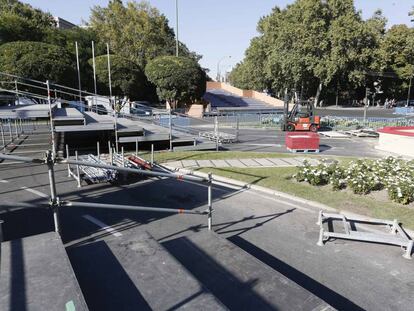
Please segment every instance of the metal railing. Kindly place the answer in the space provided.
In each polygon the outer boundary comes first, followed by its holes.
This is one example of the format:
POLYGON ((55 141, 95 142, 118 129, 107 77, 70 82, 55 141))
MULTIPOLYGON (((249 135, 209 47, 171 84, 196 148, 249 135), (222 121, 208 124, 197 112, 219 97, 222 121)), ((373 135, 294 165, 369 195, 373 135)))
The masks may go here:
MULTIPOLYGON (((136 211, 186 214, 201 215, 206 215, 208 219, 208 230, 212 230, 212 184, 213 182, 211 173, 209 173, 207 178, 189 175, 180 174, 168 172, 148 171, 135 168, 130 168, 104 164, 97 162, 90 162, 77 159, 73 160, 68 158, 64 159, 60 159, 54 158, 52 152, 48 151, 44 159, 38 159, 4 154, 0 152, 0 159, 7 160, 30 163, 45 164, 48 169, 50 192, 49 208, 53 211, 53 215, 55 231, 60 233, 59 214, 60 207, 71 206, 114 209, 134 210, 136 211), (111 204, 93 203, 66 201, 60 201, 56 189, 54 167, 58 164, 71 164, 80 167, 85 167, 102 169, 141 175, 149 177, 159 177, 175 179, 181 181, 186 181, 200 183, 208 186, 207 197, 208 207, 206 211, 199 211, 180 209, 163 208, 138 206, 111 204)), ((20 206, 17 201, 14 206, 20 206)), ((27 207, 25 202, 22 206, 27 207)))
POLYGON ((365 121, 363 117, 323 117, 321 120, 321 125, 325 127, 330 127, 335 130, 344 130, 365 128, 369 128, 376 129, 381 128, 387 126, 410 126, 414 125, 414 118, 381 118, 369 117, 365 119, 365 121))

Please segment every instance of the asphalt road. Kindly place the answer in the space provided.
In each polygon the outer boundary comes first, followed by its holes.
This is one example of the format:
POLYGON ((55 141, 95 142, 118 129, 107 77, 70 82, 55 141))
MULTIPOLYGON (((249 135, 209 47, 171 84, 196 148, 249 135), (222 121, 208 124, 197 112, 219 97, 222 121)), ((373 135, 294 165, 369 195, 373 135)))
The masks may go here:
MULTIPOLYGON (((243 128, 239 130, 239 143, 223 145, 223 149, 227 150, 240 151, 269 152, 289 153, 285 146, 285 137, 286 133, 281 131, 278 129, 253 129, 243 128)), ((383 157, 391 154, 380 151, 374 148, 378 143, 378 138, 361 138, 357 137, 345 138, 330 138, 320 135, 320 155, 360 157, 383 157)), ((235 133, 235 129, 224 129, 222 130, 228 133, 235 133)))
MULTIPOLYGON (((340 310, 411 310, 414 303, 414 275, 413 262, 402 258, 399 247, 338 240, 329 242, 323 247, 316 246, 319 231, 316 223, 318 211, 309 206, 230 186, 216 185, 213 190, 214 232, 258 259, 262 264, 283 275, 340 310)), ((144 229, 167 247, 169 242, 184 236, 189 236, 206 230, 206 220, 205 216, 163 214, 77 208, 62 208, 60 215, 63 241, 87 302, 91 310, 110 310, 117 307, 116 296, 128 298, 126 294, 131 292, 131 281, 104 270, 108 261, 121 272, 125 264, 108 250, 95 253, 93 247, 99 242, 104 245, 115 239, 120 239, 140 234, 144 229)), ((204 186, 163 179, 139 180, 129 185, 113 185, 107 184, 91 185, 78 189, 74 180, 67 177, 66 166, 56 166, 57 191, 60 198, 66 200, 137 205, 204 210, 207 206, 207 190, 204 186)), ((5 222, 4 227, 5 239, 12 239, 54 230, 50 212, 39 208, 19 210, 12 210, 17 206, 12 202, 45 203, 49 192, 48 178, 44 166, 23 164, 9 165, 1 164, 0 169, 0 198, 2 202, 0 216, 5 222)), ((234 287, 233 294, 236 301, 239 288, 234 287)))

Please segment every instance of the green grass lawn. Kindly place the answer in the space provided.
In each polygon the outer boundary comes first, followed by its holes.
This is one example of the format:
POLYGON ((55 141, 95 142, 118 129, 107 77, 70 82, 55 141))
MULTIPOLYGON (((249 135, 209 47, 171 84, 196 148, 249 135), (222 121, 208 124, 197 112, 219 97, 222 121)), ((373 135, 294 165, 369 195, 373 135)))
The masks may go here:
POLYGON ((330 186, 317 187, 309 185, 308 183, 300 183, 290 177, 298 170, 293 167, 281 168, 203 168, 199 171, 207 172, 226 177, 269 188, 297 196, 309 200, 325 204, 338 210, 344 210, 376 218, 391 219, 397 218, 407 228, 414 229, 414 209, 412 205, 406 206, 389 201, 386 197, 381 197, 375 194, 364 196, 354 194, 348 190, 336 191, 331 190, 330 186))

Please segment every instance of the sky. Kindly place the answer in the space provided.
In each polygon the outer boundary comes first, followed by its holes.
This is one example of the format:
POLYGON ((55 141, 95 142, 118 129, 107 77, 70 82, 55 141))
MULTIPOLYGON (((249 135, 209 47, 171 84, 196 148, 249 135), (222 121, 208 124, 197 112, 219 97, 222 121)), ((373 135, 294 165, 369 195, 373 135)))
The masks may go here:
MULTIPOLYGON (((234 65, 242 60, 252 38, 257 35, 256 26, 260 17, 269 14, 274 6, 283 8, 294 0, 178 0, 179 14, 179 40, 183 42, 192 50, 203 56, 200 64, 211 71, 209 75, 215 79, 219 60, 221 73, 231 69, 234 65)), ((88 21, 91 8, 96 5, 101 6, 107 6, 108 0, 22 0, 34 6, 76 24, 80 24, 84 21, 88 21)), ((369 18, 377 9, 381 9, 384 15, 388 20, 388 27, 398 24, 414 25, 410 20, 408 13, 414 5, 414 0, 355 0, 355 5, 357 9, 362 11, 363 18, 369 18)), ((168 18, 171 27, 175 28, 176 17, 175 10, 175 0, 150 0, 149 2, 168 18)))

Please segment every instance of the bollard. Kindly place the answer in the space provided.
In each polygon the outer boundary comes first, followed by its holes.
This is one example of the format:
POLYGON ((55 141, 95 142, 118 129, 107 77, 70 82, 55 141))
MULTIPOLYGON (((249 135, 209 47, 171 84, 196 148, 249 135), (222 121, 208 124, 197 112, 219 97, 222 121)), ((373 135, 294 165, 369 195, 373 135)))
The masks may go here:
POLYGON ((138 144, 138 138, 136 138, 136 156, 138 156, 139 147, 138 144))
POLYGON ((49 150, 46 155, 46 159, 48 168, 49 181, 50 187, 50 191, 51 197, 50 202, 53 212, 54 224, 55 228, 55 232, 60 233, 59 218, 58 204, 59 200, 56 194, 56 188, 54 172, 54 164, 53 153, 49 150))
MULTIPOLYGON (((76 165, 77 174, 78 188, 82 187, 81 186, 80 176, 80 172, 79 165, 76 165)), ((78 161, 78 153, 79 152, 75 151, 75 160, 78 161)))
MULTIPOLYGON (((69 160, 69 148, 67 143, 66 146, 66 159, 69 160)), ((70 171, 70 164, 68 164, 67 167, 68 173, 68 177, 69 177, 71 176, 70 171)))
POLYGON ((155 145, 151 144, 151 164, 155 163, 154 162, 154 146, 155 145))
POLYGON ((211 231, 212 229, 212 174, 210 171, 208 174, 208 230, 211 231))
POLYGON ((122 145, 121 150, 122 162, 122 166, 125 167, 125 161, 124 152, 124 148, 122 145))
POLYGON ((99 160, 100 158, 100 144, 98 140, 97 145, 97 156, 99 160))
POLYGON ((112 166, 114 164, 113 157, 114 151, 112 147, 110 150, 110 162, 112 166))

